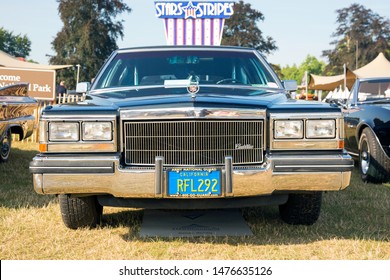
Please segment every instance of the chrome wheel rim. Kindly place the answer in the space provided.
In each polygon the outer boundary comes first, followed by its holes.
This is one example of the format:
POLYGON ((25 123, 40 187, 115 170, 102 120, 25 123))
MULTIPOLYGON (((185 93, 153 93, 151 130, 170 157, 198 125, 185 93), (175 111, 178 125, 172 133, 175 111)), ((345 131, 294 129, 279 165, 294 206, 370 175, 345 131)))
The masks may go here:
POLYGON ((10 149, 10 145, 8 137, 6 136, 7 137, 3 138, 1 145, 1 156, 2 158, 6 158, 8 156, 10 149))

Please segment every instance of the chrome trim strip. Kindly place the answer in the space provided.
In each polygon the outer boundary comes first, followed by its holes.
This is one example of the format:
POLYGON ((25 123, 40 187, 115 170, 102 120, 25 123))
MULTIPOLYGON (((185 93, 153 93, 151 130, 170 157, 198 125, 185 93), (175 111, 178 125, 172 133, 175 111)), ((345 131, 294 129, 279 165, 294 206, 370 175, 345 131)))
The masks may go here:
MULTIPOLYGON (((79 170, 91 170, 92 168, 96 170, 105 170, 112 171, 112 167, 108 167, 100 166, 102 167, 94 166, 93 167, 87 166, 77 166, 73 167, 65 166, 46 166, 42 167, 36 166, 30 166, 30 172, 32 173, 36 173, 37 170, 43 170, 47 171, 54 170, 64 171, 79 170)), ((63 173, 62 172, 59 172, 59 173, 63 173)), ((64 173, 66 173, 67 172, 63 172, 64 173)))
POLYGON ((43 162, 46 164, 53 164, 58 163, 62 164, 67 163, 67 167, 71 164, 83 164, 105 162, 115 162, 120 160, 120 157, 115 155, 83 155, 79 154, 70 156, 71 155, 63 155, 47 156, 43 154, 38 154, 37 156, 33 158, 33 162, 43 162))
POLYGON ((268 157, 273 163, 273 167, 274 173, 293 172, 291 173, 304 172, 343 172, 352 170, 354 167, 354 162, 350 155, 345 152, 344 154, 322 155, 304 155, 300 157, 293 157, 285 155, 275 155, 268 157))
POLYGON ((156 191, 155 189, 156 196, 162 195, 163 186, 164 178, 163 180, 164 176, 163 170, 164 158, 162 157, 156 157, 155 160, 155 185, 156 191))
POLYGON ((110 174, 114 174, 115 170, 115 166, 114 164, 118 158, 116 157, 83 157, 79 161, 80 157, 57 157, 53 158, 41 156, 36 156, 30 164, 29 169, 30 173, 53 174, 99 174, 103 173, 110 174))
POLYGON ((228 195, 233 193, 233 178, 232 174, 233 168, 233 163, 232 165, 233 160, 231 156, 226 156, 225 159, 225 173, 226 181, 225 179, 226 189, 226 194, 228 195))
MULTIPOLYGON (((132 86, 114 87, 107 88, 90 91, 90 94, 97 95, 107 93, 119 92, 128 91, 135 91, 145 89, 157 89, 170 87, 163 85, 134 85, 132 86)), ((283 88, 271 87, 264 85, 242 85, 236 84, 232 85, 232 84, 228 85, 216 84, 204 84, 200 83, 199 85, 200 87, 215 88, 225 88, 229 89, 236 88, 251 89, 249 90, 260 89, 266 89, 267 91, 280 93, 283 92, 283 88)), ((174 86, 177 88, 186 88, 186 86, 174 86)), ((138 100, 142 98, 139 97, 134 97, 134 100, 138 100)), ((188 93, 187 96, 191 96, 188 93)), ((246 97, 241 97, 244 98, 246 97)))
POLYGON ((266 115, 266 110, 246 110, 242 109, 220 108, 207 108, 185 107, 179 108, 168 108, 164 110, 160 108, 158 109, 150 109, 128 110, 120 110, 120 116, 121 120, 141 120, 154 119, 152 120, 161 119, 178 119, 189 118, 194 119, 198 118, 223 119, 265 119, 266 115))
POLYGON ((52 121, 50 120, 57 121, 68 121, 66 120, 75 121, 73 120, 82 121, 89 121, 93 120, 98 121, 115 121, 117 116, 114 114, 92 114, 90 115, 80 114, 64 115, 60 114, 58 115, 46 114, 41 116, 40 120, 43 121, 52 121))
POLYGON ((80 141, 76 142, 70 142, 66 143, 50 142, 47 145, 47 153, 53 153, 57 152, 61 153, 88 152, 116 152, 116 144, 111 141, 103 142, 101 142, 97 141, 97 143, 85 142, 80 141))
POLYGON ((332 150, 339 149, 339 140, 335 139, 323 140, 315 140, 303 139, 299 141, 294 139, 288 140, 277 140, 275 138, 272 144, 272 148, 275 150, 309 150, 307 149, 314 150, 320 149, 323 150, 332 150))
POLYGON ((346 168, 350 168, 351 166, 350 164, 340 165, 304 165, 300 164, 292 165, 279 165, 275 164, 274 167, 277 168, 319 168, 332 169, 341 168, 339 169, 346 168))
POLYGON ((325 113, 323 112, 317 112, 316 114, 298 113, 272 113, 270 114, 270 118, 271 120, 278 119, 292 119, 290 120, 297 119, 338 119, 342 117, 342 113, 330 112, 325 113))
POLYGON ((113 174, 114 172, 114 168, 113 166, 109 167, 62 167, 48 167, 30 166, 30 172, 34 174, 38 173, 45 174, 104 174, 113 174))

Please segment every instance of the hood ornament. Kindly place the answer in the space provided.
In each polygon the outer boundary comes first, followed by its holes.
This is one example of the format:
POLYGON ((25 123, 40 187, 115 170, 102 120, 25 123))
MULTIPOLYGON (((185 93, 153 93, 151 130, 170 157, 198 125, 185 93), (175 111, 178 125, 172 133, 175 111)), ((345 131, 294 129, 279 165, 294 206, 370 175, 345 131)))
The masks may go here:
POLYGON ((196 98, 197 94, 198 93, 200 89, 199 84, 199 77, 195 75, 191 75, 189 78, 190 83, 188 87, 187 88, 187 92, 190 94, 192 99, 194 100, 196 98))

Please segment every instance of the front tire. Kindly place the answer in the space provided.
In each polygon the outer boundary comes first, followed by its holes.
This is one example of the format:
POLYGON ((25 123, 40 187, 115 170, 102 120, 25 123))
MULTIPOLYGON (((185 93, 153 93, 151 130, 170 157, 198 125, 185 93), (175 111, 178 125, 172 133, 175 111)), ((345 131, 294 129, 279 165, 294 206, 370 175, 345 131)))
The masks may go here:
POLYGON ((64 223, 67 227, 72 229, 85 228, 93 228, 97 226, 100 222, 101 216, 103 211, 103 207, 99 204, 95 196, 79 197, 72 197, 68 195, 59 195, 59 201, 62 218, 64 223))
POLYGON ((4 162, 8 161, 9 155, 11 150, 12 138, 11 132, 9 128, 6 133, 6 134, 1 141, 0 146, 0 162, 4 162))
POLYGON ((384 153, 380 150, 380 145, 371 129, 365 128, 362 133, 360 138, 359 145, 359 167, 361 178, 364 182, 368 182, 379 183, 386 182, 388 178, 388 170, 389 166, 386 167, 386 161, 384 153))
POLYGON ((281 217, 283 221, 289 224, 296 225, 312 225, 318 220, 320 213, 322 201, 322 192, 312 192, 314 193, 296 194, 290 194, 288 200, 285 204, 279 206, 279 212, 281 217))

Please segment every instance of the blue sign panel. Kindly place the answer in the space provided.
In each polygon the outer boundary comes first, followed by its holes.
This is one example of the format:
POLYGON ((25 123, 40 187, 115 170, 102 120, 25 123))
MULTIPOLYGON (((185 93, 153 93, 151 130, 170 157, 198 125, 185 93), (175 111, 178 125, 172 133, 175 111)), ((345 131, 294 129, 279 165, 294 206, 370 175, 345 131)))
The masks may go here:
POLYGON ((222 19, 228 18, 233 15, 233 11, 234 1, 213 2, 187 1, 155 1, 155 5, 156 13, 157 17, 161 18, 180 19, 213 19, 217 18, 222 19))

